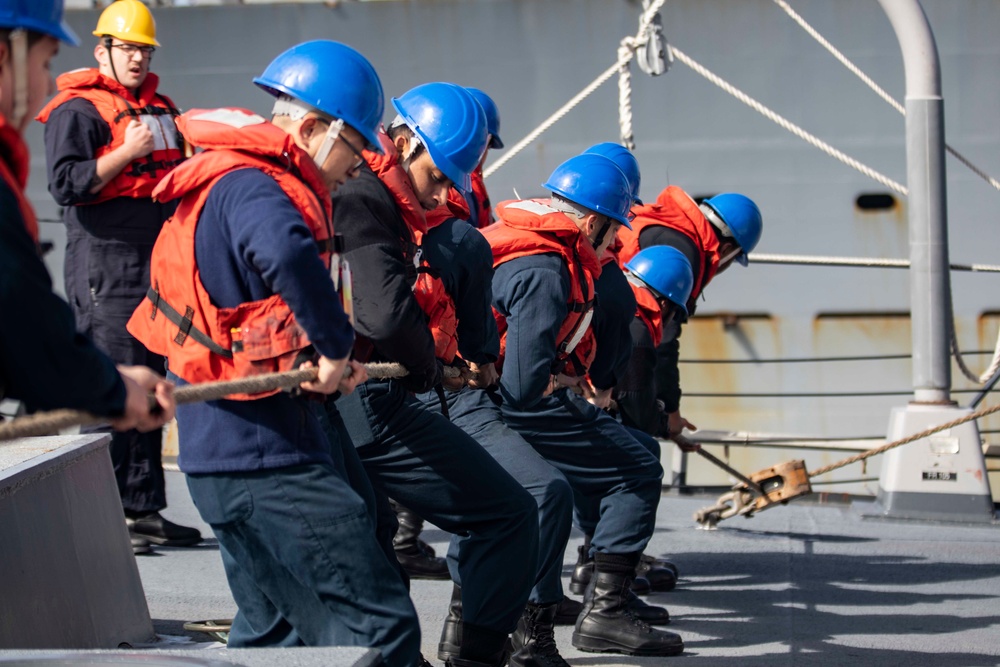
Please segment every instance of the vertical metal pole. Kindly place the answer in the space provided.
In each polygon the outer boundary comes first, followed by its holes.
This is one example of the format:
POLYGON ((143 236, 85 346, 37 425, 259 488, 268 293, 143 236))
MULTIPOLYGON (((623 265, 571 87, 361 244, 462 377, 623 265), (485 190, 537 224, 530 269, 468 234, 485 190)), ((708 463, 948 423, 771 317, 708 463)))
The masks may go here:
MULTIPOLYGON (((891 411, 888 440, 896 439, 971 412, 950 402, 950 333, 951 329, 950 286, 946 215, 943 106, 938 58, 932 33, 918 0, 879 0, 901 44, 906 78, 906 144, 909 210, 911 310, 914 398, 906 407, 891 411)), ((896 518, 990 523, 994 517, 993 504, 977 424, 971 422, 887 453, 883 463, 876 500, 862 515, 896 518)))
POLYGON ((944 147, 944 111, 941 93, 940 70, 936 45, 926 17, 918 0, 879 0, 899 40, 904 60, 906 87, 906 148, 909 210, 910 272, 914 401, 920 403, 942 403, 950 401, 951 372, 950 359, 950 282, 947 234, 944 147))

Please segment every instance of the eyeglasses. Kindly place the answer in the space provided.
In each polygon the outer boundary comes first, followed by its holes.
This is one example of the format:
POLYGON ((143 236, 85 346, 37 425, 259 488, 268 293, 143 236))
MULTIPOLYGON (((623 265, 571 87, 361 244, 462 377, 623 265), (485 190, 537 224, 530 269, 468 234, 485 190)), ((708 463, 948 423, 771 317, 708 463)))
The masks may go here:
POLYGON ((338 137, 352 152, 358 159, 358 162, 352 167, 351 172, 352 173, 359 171, 367 161, 361 150, 360 150, 341 133, 338 137))
POLYGON ((140 46, 132 44, 126 44, 118 43, 109 45, 112 48, 117 48, 125 54, 129 58, 133 57, 138 51, 144 57, 150 58, 155 51, 155 46, 140 46))

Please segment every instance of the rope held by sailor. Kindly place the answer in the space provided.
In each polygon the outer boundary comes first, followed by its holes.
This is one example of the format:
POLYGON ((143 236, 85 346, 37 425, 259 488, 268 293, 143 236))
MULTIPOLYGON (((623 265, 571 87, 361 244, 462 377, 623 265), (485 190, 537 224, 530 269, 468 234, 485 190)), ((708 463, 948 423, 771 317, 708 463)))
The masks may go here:
MULTIPOLYGON (((282 389, 292 389, 305 382, 317 380, 318 369, 310 368, 285 372, 256 375, 235 380, 186 385, 177 389, 174 393, 177 404, 187 404, 221 399, 234 394, 251 394, 282 389)), ((77 410, 62 409, 44 412, 17 418, 5 423, 0 423, 0 441, 55 434, 61 430, 73 427, 108 423, 108 418, 77 410)), ((408 370, 399 363, 367 363, 365 367, 370 379, 395 379, 406 377, 408 370)), ((445 377, 456 377, 459 370, 446 366, 444 370, 445 377)))

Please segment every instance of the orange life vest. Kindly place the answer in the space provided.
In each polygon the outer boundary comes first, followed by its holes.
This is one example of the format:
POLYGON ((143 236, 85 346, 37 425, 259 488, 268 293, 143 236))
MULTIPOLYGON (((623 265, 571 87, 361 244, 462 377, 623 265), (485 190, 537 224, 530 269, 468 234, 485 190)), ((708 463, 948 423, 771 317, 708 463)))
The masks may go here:
POLYGON ((699 251, 701 258, 701 265, 695 273, 696 279, 688 304, 694 303, 702 291, 717 273, 720 259, 719 242, 713 227, 694 201, 685 191, 676 186, 668 186, 659 195, 654 203, 633 207, 632 211, 635 215, 631 231, 623 226, 619 231, 619 237, 623 245, 619 258, 622 267, 640 251, 639 238, 642 231, 648 227, 658 225, 677 230, 690 238, 699 251))
POLYGON ((471 174, 472 196, 478 208, 477 213, 478 226, 481 230, 493 223, 493 217, 491 203, 487 192, 481 167, 477 167, 477 169, 471 174))
POLYGON ((39 238, 39 231, 37 219, 33 208, 24 193, 29 173, 30 163, 28 148, 19 132, 7 122, 4 116, 0 114, 0 176, 8 186, 16 199, 20 213, 27 231, 37 245, 39 238))
POLYGON ((635 316, 639 318, 647 327, 651 336, 654 347, 659 345, 663 334, 662 310, 659 303, 648 289, 635 285, 630 280, 629 284, 636 298, 637 306, 635 316))
POLYGON ((438 271, 424 260, 419 245, 428 229, 439 224, 452 217, 468 218, 467 208, 455 210, 450 206, 444 206, 429 213, 425 212, 412 188, 410 178, 400 164, 398 150, 381 127, 378 136, 384 154, 368 151, 364 153, 369 166, 389 190, 412 236, 408 242, 412 247, 403 255, 413 259, 417 273, 413 288, 414 297, 426 316, 435 346, 435 356, 447 364, 454 360, 458 349, 457 327, 458 323, 454 300, 446 291, 438 271))
POLYGON ((184 159, 184 151, 174 120, 180 113, 169 98, 157 93, 158 77, 150 72, 134 96, 118 82, 100 73, 96 68, 76 70, 60 75, 56 81, 59 92, 43 109, 35 119, 45 124, 54 109, 70 99, 83 98, 92 103, 111 130, 111 141, 98 149, 94 157, 99 158, 119 148, 124 142, 126 128, 133 119, 147 124, 153 134, 155 147, 152 153, 133 162, 127 166, 98 192, 95 199, 86 203, 94 204, 118 197, 149 198, 162 176, 184 159))
MULTIPOLYGON (((190 383, 235 379, 263 373, 293 370, 300 352, 310 343, 286 302, 278 294, 233 308, 216 308, 201 281, 195 254, 195 232, 201 212, 213 185, 225 175, 239 169, 256 168, 273 178, 287 195, 315 237, 324 263, 330 265, 333 232, 330 194, 312 158, 295 144, 290 135, 261 117, 244 109, 225 108, 210 110, 191 110, 178 118, 178 127, 191 144, 206 149, 169 173, 155 189, 152 196, 161 201, 182 198, 174 215, 165 223, 153 249, 150 270, 151 290, 129 320, 127 330, 150 350, 167 358, 170 370, 190 383)), ((242 401, 276 394, 278 390, 251 395, 243 394, 230 397, 242 401)))
MULTIPOLYGON (((544 254, 558 254, 566 264, 570 278, 570 292, 567 302, 568 312, 556 335, 557 352, 553 372, 579 376, 585 375, 596 353, 596 343, 590 323, 595 302, 594 280, 601 274, 601 265, 590 242, 566 215, 549 206, 545 200, 502 201, 497 207, 498 222, 484 229, 483 233, 492 248, 495 268, 506 262, 522 257, 544 254)), ((500 337, 500 355, 495 367, 501 372, 506 349, 507 325, 506 317, 494 309, 500 337)))

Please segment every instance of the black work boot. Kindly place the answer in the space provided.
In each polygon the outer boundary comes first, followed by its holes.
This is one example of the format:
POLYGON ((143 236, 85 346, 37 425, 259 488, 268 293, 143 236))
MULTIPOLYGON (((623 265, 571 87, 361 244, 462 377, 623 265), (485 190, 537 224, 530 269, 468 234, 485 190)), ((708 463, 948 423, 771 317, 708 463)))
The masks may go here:
POLYGON ((559 604, 539 605, 528 603, 511 638, 513 651, 509 661, 510 667, 569 667, 568 663, 559 655, 554 636, 554 622, 559 604))
POLYGON ((422 579, 443 580, 451 578, 445 559, 436 557, 432 548, 419 538, 424 523, 422 519, 410 510, 397 503, 391 501, 399 526, 393 540, 393 545, 396 557, 400 565, 404 569, 411 579, 422 579))
POLYGON ((564 595, 562 600, 557 605, 554 623, 556 625, 575 625, 576 620, 581 612, 583 607, 582 603, 575 600, 564 595))
POLYGON ((678 634, 652 628, 649 624, 637 618, 628 607, 630 584, 639 554, 608 554, 598 553, 595 557, 595 573, 586 593, 583 612, 577 622, 572 638, 573 646, 583 651, 602 653, 606 652, 645 656, 668 656, 680 654, 684 648, 683 642, 678 634))
MULTIPOLYGON (((591 548, 590 537, 585 535, 584 544, 578 547, 578 560, 571 575, 569 589, 573 594, 583 595, 592 577, 594 569, 594 559, 588 554, 591 548)), ((648 579, 642 576, 637 575, 633 581, 631 589, 635 595, 648 595, 653 589, 648 579)))
POLYGON ((509 637, 504 633, 481 626, 467 623, 463 621, 460 625, 459 635, 461 639, 458 654, 449 657, 444 660, 446 667, 502 667, 506 665, 510 654, 509 647, 509 637))
POLYGON ((642 554, 635 571, 637 577, 642 577, 648 580, 653 591, 669 591, 676 587, 677 580, 677 571, 675 566, 667 561, 661 561, 653 557, 642 554))
POLYGON ((589 554, 591 546, 589 536, 585 536, 584 544, 578 547, 578 558, 570 578, 569 591, 577 595, 583 595, 593 575, 594 563, 593 557, 589 554))
POLYGON ((644 563, 654 564, 656 567, 665 568, 673 572, 675 579, 679 579, 679 568, 673 562, 660 558, 653 557, 643 553, 640 557, 640 563, 637 569, 642 568, 644 563))
POLYGON ((652 625, 665 625, 670 623, 670 617, 667 609, 659 606, 650 605, 630 591, 628 597, 627 606, 630 612, 638 619, 652 625))
POLYGON ((440 660, 447 662, 452 658, 459 656, 462 643, 461 625, 462 617, 462 610, 461 589, 458 585, 454 585, 448 613, 444 621, 437 655, 440 660))
POLYGON ((127 527, 131 538, 138 537, 152 544, 169 547, 184 547, 196 545, 202 541, 202 535, 198 529, 176 524, 165 518, 157 511, 143 513, 130 511, 126 511, 125 514, 127 527))

